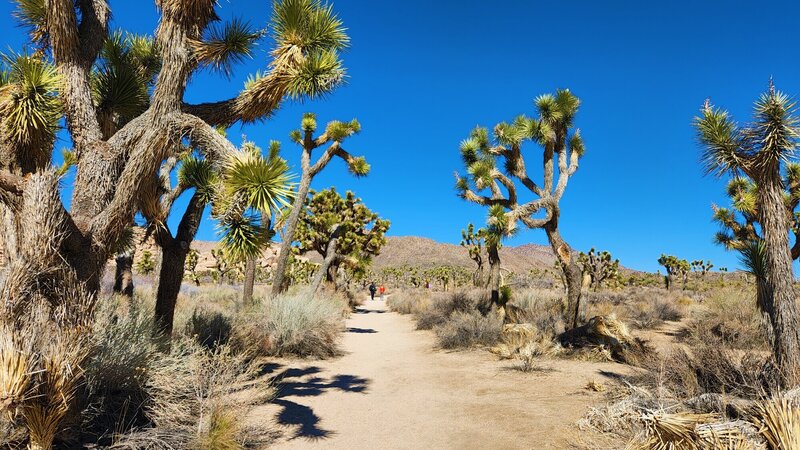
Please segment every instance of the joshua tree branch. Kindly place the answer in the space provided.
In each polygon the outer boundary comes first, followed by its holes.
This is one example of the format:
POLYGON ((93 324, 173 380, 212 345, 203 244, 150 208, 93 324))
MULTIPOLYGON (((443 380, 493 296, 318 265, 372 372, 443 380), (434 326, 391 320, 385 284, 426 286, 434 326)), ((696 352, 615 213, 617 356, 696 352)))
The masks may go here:
POLYGON ((348 163, 353 157, 343 149, 340 146, 340 142, 334 142, 320 157, 314 165, 310 168, 310 173, 312 177, 318 174, 330 161, 335 156, 339 156, 348 163))
POLYGON ((104 0, 79 0, 77 3, 81 13, 81 22, 78 29, 80 41, 81 60, 85 69, 91 68, 98 54, 102 47, 108 32, 108 23, 110 12, 107 2, 104 0))
POLYGON ((0 188, 8 193, 12 194, 15 196, 19 196, 23 193, 25 184, 25 180, 23 177, 4 170, 5 171, 0 171, 0 188))

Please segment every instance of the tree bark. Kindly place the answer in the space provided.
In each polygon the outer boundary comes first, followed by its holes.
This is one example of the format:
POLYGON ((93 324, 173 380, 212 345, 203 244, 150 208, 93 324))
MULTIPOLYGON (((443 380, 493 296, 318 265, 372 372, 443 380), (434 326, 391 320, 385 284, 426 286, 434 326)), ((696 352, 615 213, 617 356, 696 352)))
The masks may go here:
POLYGON ((490 268, 487 282, 487 286, 490 290, 491 294, 491 300, 492 304, 501 308, 499 291, 501 282, 501 273, 500 269, 501 265, 499 254, 498 246, 487 244, 487 249, 489 265, 490 268))
POLYGON ((132 266, 133 268, 133 254, 128 252, 116 256, 116 260, 115 281, 113 289, 113 292, 132 298, 134 288, 132 266))
POLYGON ((160 228, 156 235, 156 241, 162 250, 162 260, 156 298, 155 317, 155 322, 159 332, 166 337, 171 336, 177 299, 183 279, 185 268, 185 262, 192 242, 199 227, 205 205, 200 196, 196 192, 192 197, 179 225, 176 237, 172 237, 166 226, 160 228))
POLYGON ((304 207, 305 200, 310 189, 311 179, 309 171, 305 170, 305 166, 310 165, 310 157, 304 150, 302 164, 304 167, 303 173, 294 202, 292 206, 292 210, 287 221, 284 235, 275 270, 271 294, 274 297, 285 291, 286 287, 285 278, 291 247, 298 224, 300 215, 304 207))
POLYGON ((321 266, 315 276, 312 283, 312 295, 315 295, 318 291, 322 283, 323 279, 327 278, 329 269, 334 265, 338 255, 336 254, 338 242, 338 234, 335 230, 332 234, 333 238, 329 242, 326 251, 326 255, 321 266))
POLYGON ((243 304, 248 305, 253 303, 253 293, 256 274, 257 262, 255 257, 247 258, 245 270, 245 276, 243 288, 243 294, 242 296, 243 304))
POLYGON ((792 283, 794 279, 789 244, 787 237, 787 221, 779 163, 775 162, 766 168, 758 183, 759 217, 762 229, 765 248, 765 261, 764 306, 769 315, 774 335, 773 351, 776 362, 786 387, 790 388, 800 384, 800 327, 796 299, 792 283))
POLYGON ((162 336, 167 337, 171 336, 173 330, 174 314, 178 296, 183 279, 183 269, 188 251, 188 247, 185 251, 176 241, 171 245, 162 247, 162 261, 157 292, 157 297, 155 309, 155 317, 157 330, 162 336))
POLYGON ((544 228, 553 251, 557 257, 561 266, 566 283, 567 293, 567 309, 572 329, 580 326, 585 320, 585 305, 582 305, 581 299, 582 279, 582 273, 577 263, 572 256, 572 249, 561 237, 556 225, 552 219, 544 228))

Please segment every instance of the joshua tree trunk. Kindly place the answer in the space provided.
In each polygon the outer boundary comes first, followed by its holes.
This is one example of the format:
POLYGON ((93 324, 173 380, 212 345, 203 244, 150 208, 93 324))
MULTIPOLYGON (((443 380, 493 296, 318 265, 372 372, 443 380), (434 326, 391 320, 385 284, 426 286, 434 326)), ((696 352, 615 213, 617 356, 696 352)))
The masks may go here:
POLYGON ((665 284, 665 286, 667 290, 671 290, 672 284, 672 274, 668 272, 665 276, 664 278, 665 284))
POLYGON ((688 281, 689 273, 685 272, 682 275, 682 290, 686 290, 688 281))
POLYGON ((173 328, 174 313, 178 295, 183 280, 186 259, 200 223, 205 205, 198 194, 194 194, 190 201, 179 225, 176 237, 172 237, 166 226, 160 227, 155 236, 158 244, 162 250, 162 260, 156 298, 155 321, 159 332, 166 336, 170 336, 173 328))
POLYGON ((576 328, 585 321, 585 307, 581 303, 582 273, 577 263, 572 256, 572 250, 560 235, 555 220, 552 220, 544 227, 546 232, 551 246, 560 263, 563 272, 567 290, 567 309, 572 328, 576 328))
POLYGON ((491 292, 491 300, 492 304, 500 307, 500 299, 499 292, 501 280, 500 265, 501 264, 497 245, 492 245, 487 243, 487 250, 490 269, 487 285, 491 292))
POLYGON ((769 167, 758 184, 759 213, 765 249, 765 280, 763 292, 764 298, 763 305, 769 317, 774 335, 773 350, 776 362, 787 387, 793 387, 800 384, 800 327, 796 299, 792 283, 794 279, 789 245, 786 234, 787 220, 779 165, 776 161, 769 167))
POLYGON ((328 267, 326 271, 326 282, 331 283, 335 286, 336 284, 338 272, 340 265, 337 261, 333 261, 328 267))
POLYGON ((246 260, 245 273, 242 298, 245 305, 253 303, 253 293, 256 274, 257 262, 255 257, 251 257, 246 260))
POLYGON ((292 244, 297 227, 300 215, 304 207, 304 203, 310 189, 311 177, 309 173, 310 169, 310 155, 304 151, 302 155, 301 164, 303 168, 303 174, 293 203, 291 212, 287 220, 285 229, 274 275, 271 293, 273 297, 278 295, 286 289, 285 277, 292 244))
POLYGON ((126 252, 116 257, 116 262, 115 281, 113 289, 114 292, 128 297, 132 297, 134 287, 132 270, 133 262, 133 252, 126 252))
POLYGON ((323 280, 329 276, 329 269, 335 265, 335 261, 338 259, 338 255, 336 254, 338 242, 338 233, 339 227, 337 226, 331 234, 332 238, 329 242, 326 251, 326 255, 321 266, 315 275, 312 284, 312 295, 314 295, 318 292, 323 280))

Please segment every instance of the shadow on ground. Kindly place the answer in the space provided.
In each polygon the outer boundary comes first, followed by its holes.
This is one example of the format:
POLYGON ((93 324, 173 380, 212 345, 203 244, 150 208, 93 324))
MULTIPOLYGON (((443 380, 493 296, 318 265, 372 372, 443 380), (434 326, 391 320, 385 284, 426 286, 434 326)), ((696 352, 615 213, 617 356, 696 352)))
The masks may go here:
MULTIPOLYGON (((307 397, 319 396, 331 391, 338 391, 354 393, 365 393, 370 382, 369 379, 353 375, 339 374, 329 378, 314 376, 322 371, 319 367, 291 368, 278 372, 283 366, 273 363, 264 366, 263 373, 268 374, 274 374, 277 391, 276 397, 272 402, 282 408, 277 417, 277 422, 282 425, 299 427, 290 439, 303 438, 315 440, 328 438, 336 432, 320 427, 320 417, 309 407, 292 400, 307 397)), ((376 332, 372 330, 363 332, 376 332)))
POLYGON ((351 333, 368 334, 377 333, 376 329, 368 328, 348 327, 346 331, 351 333))

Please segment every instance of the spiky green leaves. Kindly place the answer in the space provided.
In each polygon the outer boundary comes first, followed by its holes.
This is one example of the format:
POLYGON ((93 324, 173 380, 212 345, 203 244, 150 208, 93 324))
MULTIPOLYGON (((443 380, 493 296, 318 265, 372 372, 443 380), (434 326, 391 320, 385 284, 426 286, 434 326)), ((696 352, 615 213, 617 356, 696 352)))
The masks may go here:
POLYGON ((111 134, 114 130, 143 112, 149 106, 149 89, 153 86, 155 75, 161 67, 160 57, 151 37, 117 32, 111 34, 105 41, 96 67, 91 76, 91 83, 94 100, 100 115, 101 123, 107 134, 111 134))
POLYGON ((183 159, 178 171, 178 181, 181 186, 194 188, 204 203, 210 203, 214 200, 217 187, 218 175, 213 166, 208 160, 203 159, 193 156, 189 156, 183 159))
POLYGON ((233 216, 219 222, 218 229, 221 235, 220 244, 232 261, 242 261, 252 257, 259 256, 272 237, 269 232, 260 225, 258 216, 241 215, 239 216, 233 216))
POLYGON ((361 128, 360 123, 354 118, 351 122, 330 121, 327 125, 325 133, 328 139, 335 142, 341 142, 351 136, 360 132, 361 128))
POLYGON ((746 271, 754 275, 757 279, 764 280, 767 272, 766 265, 766 248, 763 240, 757 240, 755 241, 748 242, 739 249, 740 253, 740 262, 746 271))
POLYGON ((36 57, 25 55, 2 55, 5 77, 4 84, 0 85, 0 121, 7 137, 18 143, 46 147, 42 151, 50 151, 49 146, 53 141, 62 111, 62 106, 58 96, 61 85, 61 79, 54 66, 36 57))
POLYGON ((340 196, 333 187, 310 195, 307 199, 295 238, 298 242, 297 252, 302 253, 315 250, 324 256, 329 242, 333 238, 332 231, 337 225, 339 229, 337 252, 341 259, 363 264, 368 263, 371 257, 379 254, 380 250, 386 242, 385 235, 391 223, 365 207, 362 200, 348 191, 344 197, 340 196))
POLYGON ((316 131, 317 126, 316 115, 313 113, 305 113, 301 121, 301 127, 302 131, 308 133, 312 133, 316 131))
POLYGON ((295 100, 302 97, 315 98, 325 95, 342 83, 345 77, 345 70, 337 52, 332 50, 325 50, 312 53, 304 59, 302 63, 288 70, 288 81, 286 86, 287 94, 295 100))
POLYGON ((194 42, 192 46, 194 57, 200 65, 222 74, 227 77, 231 77, 234 66, 242 62, 247 58, 251 58, 253 49, 259 39, 263 36, 264 32, 253 28, 249 23, 240 19, 234 19, 221 26, 213 26, 208 29, 204 40, 194 42))
POLYGON ((798 118, 796 114, 796 102, 790 99, 786 94, 775 90, 770 82, 770 89, 760 97, 755 104, 754 123, 753 128, 760 142, 762 165, 775 161, 786 161, 795 155, 800 130, 798 130, 798 118))
POLYGON ((324 4, 318 0, 281 0, 274 2, 271 26, 275 39, 279 46, 297 46, 308 52, 327 50, 341 50, 349 46, 349 40, 342 22, 334 13, 331 5, 324 4))
POLYGON ((225 164, 224 175, 224 184, 227 195, 232 196, 241 196, 249 207, 269 215, 271 211, 276 211, 290 204, 287 199, 291 199, 293 186, 286 162, 275 154, 271 153, 272 158, 265 158, 253 152, 244 151, 235 155, 225 164))
POLYGON ((36 44, 43 47, 47 45, 48 36, 46 26, 46 18, 47 8, 44 0, 14 0, 17 5, 13 13, 14 18, 25 28, 28 30, 31 41, 36 44))
POLYGON ((354 157, 347 161, 348 166, 348 170, 354 175, 358 177, 365 176, 369 174, 371 167, 363 156, 354 157))

